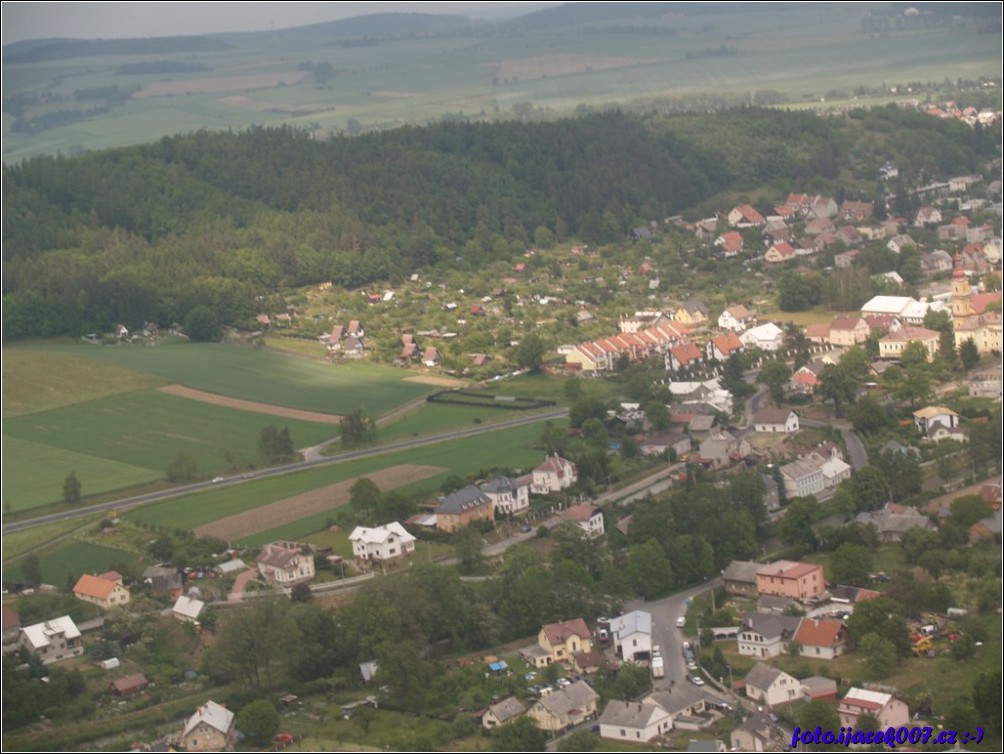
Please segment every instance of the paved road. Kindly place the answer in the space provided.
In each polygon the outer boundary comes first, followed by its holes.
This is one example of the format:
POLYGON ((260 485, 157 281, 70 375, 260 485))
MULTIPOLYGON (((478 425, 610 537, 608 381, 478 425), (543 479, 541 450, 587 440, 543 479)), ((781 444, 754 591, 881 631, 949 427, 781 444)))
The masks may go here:
POLYGON ((859 470, 869 463, 868 455, 864 445, 859 436, 853 431, 852 427, 848 422, 836 419, 826 422, 800 416, 800 424, 807 427, 820 428, 831 427, 840 431, 848 451, 849 459, 848 459, 855 471, 859 470))
POLYGON ((263 478, 283 475, 321 466, 339 463, 483 434, 509 428, 561 418, 567 415, 567 409, 559 409, 515 418, 486 425, 479 425, 408 439, 341 453, 327 457, 321 457, 229 477, 218 483, 206 481, 135 496, 24 520, 3 525, 2 532, 5 534, 49 523, 81 517, 96 513, 114 510, 120 511, 217 487, 232 485, 263 478))

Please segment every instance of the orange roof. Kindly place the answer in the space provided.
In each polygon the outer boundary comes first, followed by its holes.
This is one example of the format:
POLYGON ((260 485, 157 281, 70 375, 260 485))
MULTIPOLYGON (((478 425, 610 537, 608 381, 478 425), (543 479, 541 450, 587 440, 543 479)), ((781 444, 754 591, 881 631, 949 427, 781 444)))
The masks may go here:
POLYGON ((981 314, 985 312, 988 305, 994 302, 1000 302, 1002 299, 1002 292, 993 292, 977 294, 971 297, 970 303, 974 312, 981 314))
POLYGON ((96 599, 105 600, 109 597, 116 586, 116 582, 108 580, 88 574, 82 575, 73 589, 74 594, 86 596, 96 599))
POLYGON ((841 634, 844 629, 843 623, 837 620, 805 618, 800 624, 794 638, 806 647, 811 646, 832 647, 842 640, 841 634))

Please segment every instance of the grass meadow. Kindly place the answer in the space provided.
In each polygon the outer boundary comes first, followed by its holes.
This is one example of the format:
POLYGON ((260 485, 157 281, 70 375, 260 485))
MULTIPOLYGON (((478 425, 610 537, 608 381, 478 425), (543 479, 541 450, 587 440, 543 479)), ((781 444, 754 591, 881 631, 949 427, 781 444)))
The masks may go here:
POLYGON ((157 347, 61 345, 44 347, 46 351, 87 356, 115 366, 148 373, 166 381, 205 391, 268 404, 332 414, 346 414, 361 406, 372 416, 377 416, 400 404, 432 392, 434 387, 403 381, 410 375, 402 370, 366 364, 342 364, 332 365, 255 349, 229 345, 180 343, 157 347))
MULTIPOLYGON (((137 560, 133 554, 120 550, 84 542, 74 541, 64 545, 59 545, 49 551, 40 554, 40 562, 43 582, 60 587, 66 585, 68 573, 78 577, 85 573, 99 573, 109 570, 117 563, 133 564, 137 560)), ((19 564, 15 561, 4 565, 3 580, 16 580, 20 578, 19 564)))

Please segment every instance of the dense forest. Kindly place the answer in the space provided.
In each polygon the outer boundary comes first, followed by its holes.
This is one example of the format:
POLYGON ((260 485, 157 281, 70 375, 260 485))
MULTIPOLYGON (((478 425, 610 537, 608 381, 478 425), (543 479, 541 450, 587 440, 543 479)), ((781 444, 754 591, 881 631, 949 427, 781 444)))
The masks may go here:
POLYGON ((254 129, 240 133, 196 133, 163 139, 153 144, 66 157, 38 157, 3 169, 4 339, 106 330, 116 323, 181 322, 194 306, 209 305, 222 323, 239 324, 254 317, 258 296, 327 279, 347 287, 400 278, 413 271, 438 265, 466 271, 522 252, 542 227, 559 240, 577 239, 594 244, 617 243, 635 225, 682 212, 721 210, 739 193, 767 187, 781 196, 794 189, 876 198, 878 165, 893 159, 909 183, 980 170, 1001 136, 889 106, 828 119, 801 112, 747 108, 707 115, 631 116, 615 112, 547 123, 445 124, 324 140, 290 128, 254 129))

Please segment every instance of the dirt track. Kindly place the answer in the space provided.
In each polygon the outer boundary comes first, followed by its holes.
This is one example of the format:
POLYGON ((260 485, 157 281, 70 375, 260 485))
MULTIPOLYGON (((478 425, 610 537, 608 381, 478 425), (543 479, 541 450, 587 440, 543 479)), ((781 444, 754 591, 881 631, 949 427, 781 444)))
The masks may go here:
POLYGON ((340 424, 342 416, 311 411, 291 408, 245 400, 194 389, 178 384, 173 384, 159 388, 159 391, 173 395, 219 406, 306 421, 328 424, 340 424))
MULTIPOLYGON (((194 529, 196 536, 215 536, 230 542, 347 504, 349 500, 349 490, 355 482, 354 478, 221 519, 194 529)), ((441 467, 401 464, 365 475, 383 491, 387 491, 447 471, 441 467)))
POLYGON ((462 387, 470 384, 458 379, 428 375, 415 375, 417 376, 407 377, 402 381, 444 387, 462 387))

